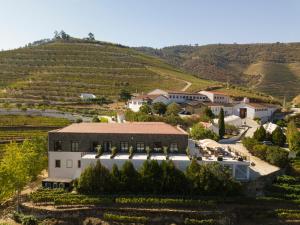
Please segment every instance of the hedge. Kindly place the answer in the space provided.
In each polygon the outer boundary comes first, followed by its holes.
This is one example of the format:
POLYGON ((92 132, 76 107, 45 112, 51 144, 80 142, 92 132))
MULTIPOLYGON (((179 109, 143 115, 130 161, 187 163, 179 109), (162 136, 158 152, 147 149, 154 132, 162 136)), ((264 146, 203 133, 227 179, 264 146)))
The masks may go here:
POLYGON ((186 218, 184 222, 185 225, 214 225, 217 223, 212 219, 207 219, 201 220, 186 218))
POLYGON ((148 217, 140 216, 127 216, 114 214, 106 213, 103 216, 104 220, 113 221, 118 221, 134 223, 145 223, 149 222, 149 218, 148 217))

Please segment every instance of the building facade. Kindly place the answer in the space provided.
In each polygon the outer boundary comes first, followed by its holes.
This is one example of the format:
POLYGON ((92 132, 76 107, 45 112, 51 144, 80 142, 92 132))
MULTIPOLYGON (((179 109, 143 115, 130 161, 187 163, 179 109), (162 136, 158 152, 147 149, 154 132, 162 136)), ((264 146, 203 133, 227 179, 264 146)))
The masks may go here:
POLYGON ((130 147, 137 153, 146 153, 146 149, 149 148, 152 153, 163 153, 163 148, 168 148, 170 153, 184 153, 188 145, 188 134, 179 128, 164 123, 156 122, 135 122, 133 123, 83 123, 73 124, 67 127, 49 132, 48 139, 48 161, 49 168, 48 170, 50 178, 65 178, 74 179, 80 176, 82 169, 82 157, 87 154, 95 154, 100 145, 105 153, 110 153, 113 147, 120 153, 128 154, 130 147))
POLYGON ((229 103, 230 101, 230 97, 227 95, 221 92, 213 91, 200 91, 199 93, 203 95, 207 96, 207 97, 211 102, 216 103, 229 103))
POLYGON ((259 118, 263 123, 269 121, 274 113, 275 111, 279 109, 279 106, 269 104, 257 103, 245 103, 243 102, 234 106, 233 114, 238 116, 241 118, 247 118, 252 119, 259 118))

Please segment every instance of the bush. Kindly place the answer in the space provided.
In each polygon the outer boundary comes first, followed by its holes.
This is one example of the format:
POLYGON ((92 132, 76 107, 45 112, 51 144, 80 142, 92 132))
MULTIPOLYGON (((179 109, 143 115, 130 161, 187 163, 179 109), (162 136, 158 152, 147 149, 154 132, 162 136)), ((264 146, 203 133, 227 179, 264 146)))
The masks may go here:
POLYGON ((191 129, 190 134, 192 137, 192 138, 197 140, 204 139, 209 138, 207 139, 212 139, 218 141, 219 137, 212 131, 205 128, 199 123, 194 125, 193 126, 191 129))
POLYGON ((277 146, 269 146, 261 144, 256 140, 253 138, 244 138, 242 142, 243 144, 248 150, 251 154, 276 166, 280 167, 284 167, 287 165, 288 161, 288 152, 281 148, 277 146))
POLYGON ((132 223, 147 223, 149 220, 149 218, 142 216, 131 216, 119 215, 107 213, 106 212, 103 216, 104 220, 113 221, 127 222, 132 223))
POLYGON ((201 220, 186 218, 184 222, 185 225, 212 225, 216 224, 214 220, 212 219, 205 219, 201 220))
POLYGON ((22 221, 22 225, 37 225, 38 223, 37 219, 33 216, 31 215, 25 215, 24 217, 23 215, 22 221))
POLYGON ((281 128, 279 127, 278 127, 272 132, 271 139, 272 137, 272 141, 275 145, 282 146, 280 147, 284 146, 284 145, 286 141, 286 137, 283 132, 281 128))

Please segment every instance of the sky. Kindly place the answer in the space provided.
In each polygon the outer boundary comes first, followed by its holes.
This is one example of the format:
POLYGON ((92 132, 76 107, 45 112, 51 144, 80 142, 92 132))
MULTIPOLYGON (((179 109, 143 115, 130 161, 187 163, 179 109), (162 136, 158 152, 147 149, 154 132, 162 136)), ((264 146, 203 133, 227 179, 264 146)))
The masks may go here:
POLYGON ((247 43, 278 42, 300 42, 300 0, 208 0, 204 1, 200 0, 70 0, 0 0, 0 49, 11 49, 23 46, 28 43, 45 38, 52 38, 55 30, 62 30, 74 37, 86 37, 89 32, 93 32, 97 40, 113 42, 129 46, 146 46, 158 48, 174 45, 185 44, 197 44, 201 45, 217 43, 247 43))

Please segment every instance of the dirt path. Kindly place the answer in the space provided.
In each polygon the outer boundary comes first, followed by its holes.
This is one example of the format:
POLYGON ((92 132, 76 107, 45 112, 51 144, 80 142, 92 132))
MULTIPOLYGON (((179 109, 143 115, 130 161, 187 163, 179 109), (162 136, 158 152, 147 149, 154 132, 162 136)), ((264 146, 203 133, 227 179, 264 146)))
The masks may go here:
POLYGON ((186 83, 186 86, 185 87, 180 90, 182 91, 186 91, 192 84, 192 83, 185 80, 180 80, 186 83))

